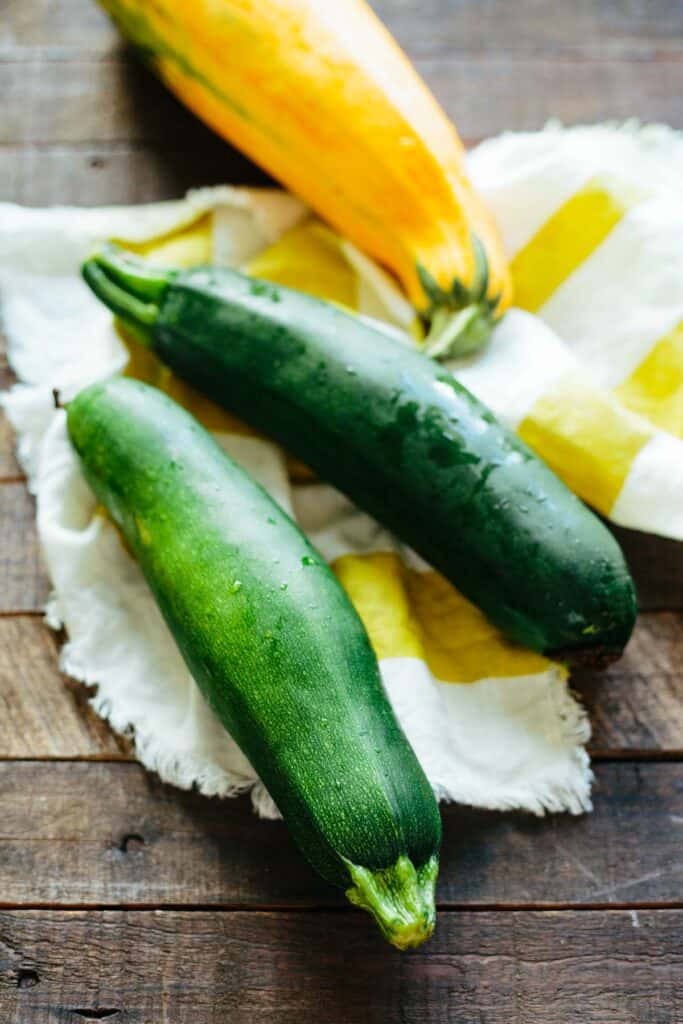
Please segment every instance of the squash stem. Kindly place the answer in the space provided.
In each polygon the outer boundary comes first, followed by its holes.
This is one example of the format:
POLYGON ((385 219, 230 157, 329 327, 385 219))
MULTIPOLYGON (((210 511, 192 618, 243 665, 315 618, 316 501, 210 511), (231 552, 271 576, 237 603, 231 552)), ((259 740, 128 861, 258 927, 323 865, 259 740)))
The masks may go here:
POLYGON ((454 358, 468 354, 482 347, 488 339, 492 328, 492 321, 489 311, 476 302, 456 312, 443 307, 435 311, 424 345, 424 352, 431 357, 438 360, 454 358))
POLYGON ((438 871, 438 859, 435 855, 424 865, 417 870, 409 858, 403 854, 392 867, 374 870, 355 865, 347 860, 347 866, 354 885, 346 890, 346 895, 351 903, 371 912, 386 939, 401 951, 419 946, 431 936, 435 925, 435 884, 438 871))

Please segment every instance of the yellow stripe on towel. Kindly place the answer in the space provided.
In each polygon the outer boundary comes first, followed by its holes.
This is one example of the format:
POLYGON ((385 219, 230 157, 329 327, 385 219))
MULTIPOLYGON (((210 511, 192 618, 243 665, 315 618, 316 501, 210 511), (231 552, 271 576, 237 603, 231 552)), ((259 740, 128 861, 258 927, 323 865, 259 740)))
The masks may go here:
POLYGON ((407 587, 413 612, 420 626, 427 664, 435 677, 446 682, 471 683, 483 678, 504 678, 530 675, 546 671, 552 664, 541 655, 507 641, 496 627, 487 620, 483 613, 465 598, 442 576, 434 572, 407 571, 407 587))
POLYGON ((577 370, 560 378, 536 403, 518 428, 518 433, 551 467, 575 493, 604 514, 608 514, 624 484, 636 455, 654 434, 644 422, 629 414, 610 394, 594 387, 586 377, 577 370))
POLYGON ((126 249, 146 258, 152 263, 161 266, 186 268, 211 263, 213 250, 213 214, 205 214, 192 222, 164 236, 154 238, 141 243, 124 240, 115 240, 126 249))
POLYGON ((314 296, 356 310, 358 303, 358 282, 357 275, 341 252, 339 238, 317 221, 310 220, 292 229, 251 261, 245 271, 251 275, 302 291, 314 296))
POLYGON ((348 554, 335 560, 333 568, 363 621, 379 659, 414 657, 425 661, 435 677, 444 682, 470 683, 485 678, 504 678, 530 675, 546 671, 552 663, 540 655, 508 642, 483 614, 442 577, 433 571, 419 572, 406 568, 397 554, 386 552, 360 555, 348 554))
POLYGON ((511 261, 515 306, 533 312, 539 310, 565 280, 583 263, 604 240, 641 195, 619 183, 595 177, 557 210, 511 261))
POLYGON ((615 390, 615 396, 629 408, 645 417, 655 425, 679 437, 683 437, 683 321, 672 332, 657 342, 648 355, 632 374, 615 390))
POLYGON ((367 630, 376 653, 379 659, 395 657, 413 657, 425 659, 420 627, 410 606, 409 594, 405 584, 406 571, 400 558, 390 551, 370 554, 348 554, 339 557, 332 563, 332 567, 359 614, 367 630))

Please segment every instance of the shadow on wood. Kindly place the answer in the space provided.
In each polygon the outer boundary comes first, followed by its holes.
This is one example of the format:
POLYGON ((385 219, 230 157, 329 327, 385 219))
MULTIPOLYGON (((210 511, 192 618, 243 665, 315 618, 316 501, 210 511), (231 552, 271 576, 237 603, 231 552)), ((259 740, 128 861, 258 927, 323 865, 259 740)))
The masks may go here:
POLYGON ((158 174, 163 179, 165 193, 180 196, 190 188, 220 184, 273 185, 272 180, 246 157, 218 136, 183 106, 136 56, 132 49, 127 47, 121 69, 120 90, 129 93, 132 124, 131 133, 133 137, 156 140, 157 148, 150 151, 150 161, 159 163, 158 174))
POLYGON ((638 595, 639 607, 644 610, 683 610, 683 542, 617 526, 613 524, 608 524, 622 547, 635 581, 638 595))

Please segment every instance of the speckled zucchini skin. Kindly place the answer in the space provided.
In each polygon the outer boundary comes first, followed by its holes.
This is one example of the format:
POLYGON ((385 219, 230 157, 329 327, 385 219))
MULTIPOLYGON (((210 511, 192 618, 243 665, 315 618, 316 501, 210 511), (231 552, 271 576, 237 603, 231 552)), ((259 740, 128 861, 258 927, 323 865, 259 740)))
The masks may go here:
POLYGON ((450 580, 514 641, 545 653, 560 652, 573 661, 607 661, 619 655, 632 632, 636 611, 635 591, 620 548, 605 526, 514 433, 500 424, 493 414, 436 362, 339 309, 297 291, 255 280, 225 268, 203 268, 174 273, 143 267, 113 251, 86 263, 83 274, 94 289, 178 375, 282 444, 394 532, 450 580))
POLYGON ((209 704, 243 750, 272 795, 299 846, 314 867, 331 882, 349 887, 353 869, 386 869, 407 858, 417 870, 429 864, 435 878, 440 835, 440 815, 431 788, 392 711, 381 684, 377 662, 362 624, 332 571, 291 520, 254 481, 231 460, 192 417, 156 389, 126 378, 115 378, 82 391, 68 406, 68 431, 90 486, 117 524, 140 565, 183 656, 209 704))

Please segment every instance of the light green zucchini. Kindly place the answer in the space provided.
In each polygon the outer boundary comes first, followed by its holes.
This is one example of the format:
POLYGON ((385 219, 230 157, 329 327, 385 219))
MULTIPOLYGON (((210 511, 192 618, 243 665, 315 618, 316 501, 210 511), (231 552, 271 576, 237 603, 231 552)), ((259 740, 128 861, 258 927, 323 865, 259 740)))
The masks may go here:
POLYGON ((68 406, 68 431, 89 484, 122 533, 142 569, 179 648, 210 706, 243 750, 277 804, 296 842, 314 867, 331 882, 344 887, 351 902, 370 910, 388 940, 401 949, 417 945, 429 936, 434 926, 434 893, 440 838, 440 817, 432 790, 390 707, 365 629, 333 573, 293 522, 253 480, 228 457, 192 417, 158 390, 126 378, 113 378, 82 391, 68 406))

